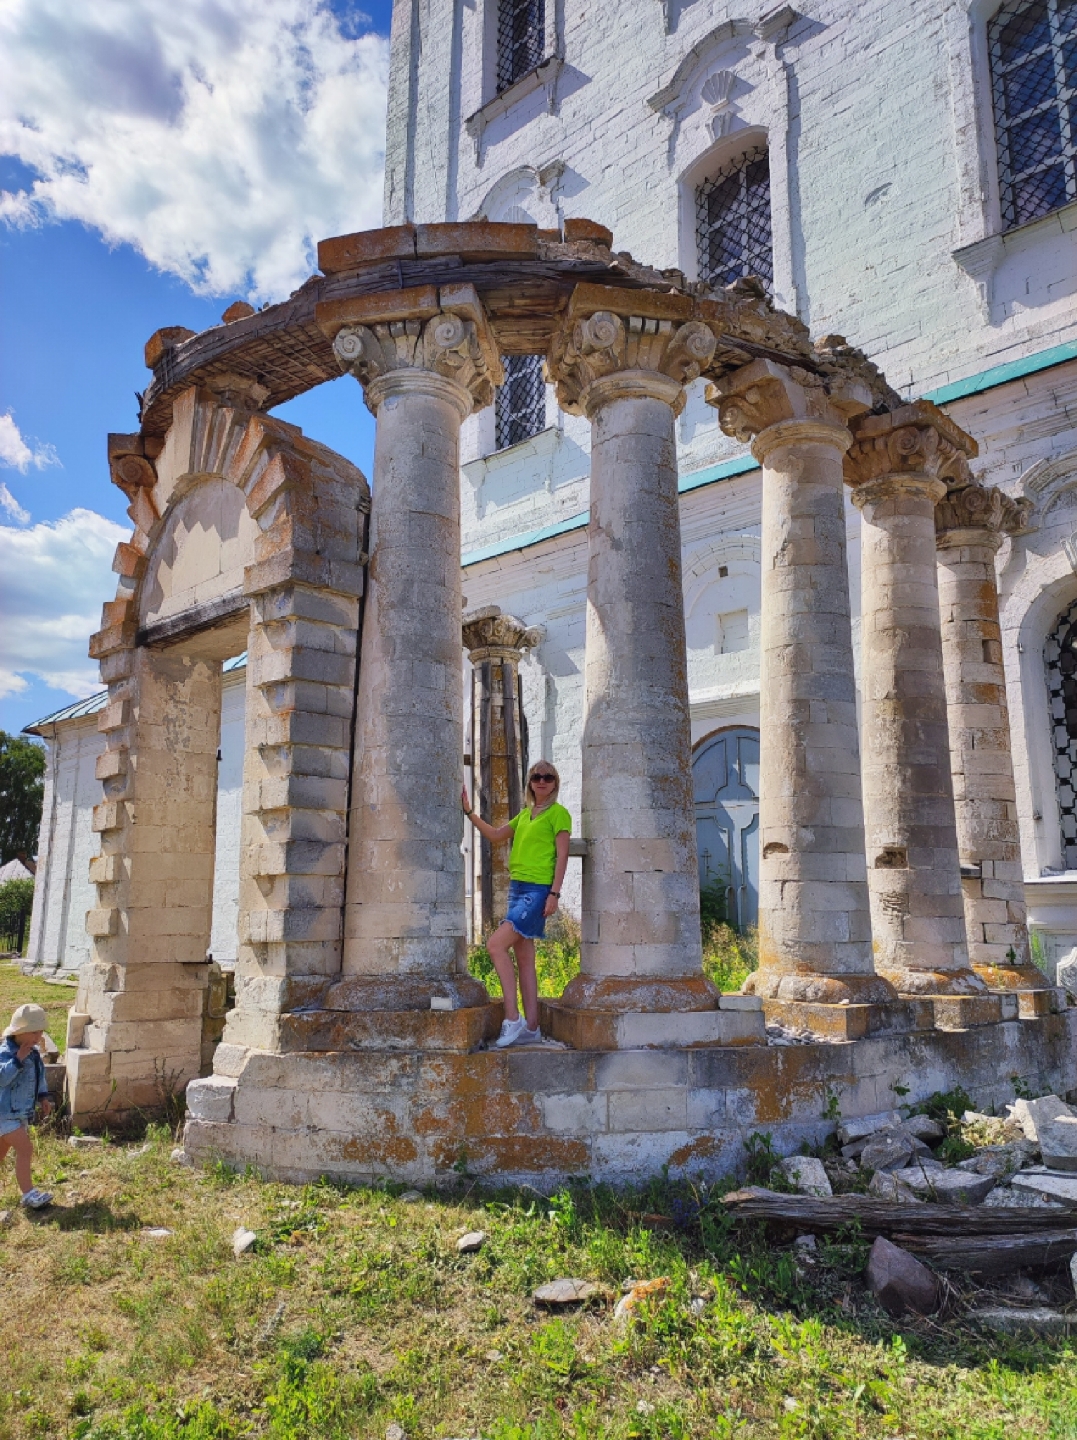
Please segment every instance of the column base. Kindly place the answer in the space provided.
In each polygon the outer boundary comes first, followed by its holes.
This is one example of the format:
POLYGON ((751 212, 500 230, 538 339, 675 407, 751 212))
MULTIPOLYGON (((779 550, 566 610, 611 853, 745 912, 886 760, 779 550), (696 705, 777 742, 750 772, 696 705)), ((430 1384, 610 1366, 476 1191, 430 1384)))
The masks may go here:
POLYGON ((980 977, 969 968, 952 971, 942 971, 904 967, 879 967, 879 973, 891 983, 902 998, 940 996, 986 996, 989 988, 980 977))
POLYGON ((319 1008, 348 1012, 430 1010, 434 999, 449 1003, 434 1008, 455 1010, 490 1004, 490 997, 484 984, 465 972, 441 977, 428 977, 420 975, 346 975, 332 980, 325 988, 319 1008))
POLYGON ((1020 965, 989 965, 973 963, 971 967, 974 973, 983 980, 991 991, 1041 991, 1050 989, 1050 983, 1044 974, 1032 964, 1020 965))
POLYGON ((767 1001, 778 1001, 826 1006, 853 1005, 879 1006, 892 1003, 898 999, 897 990, 888 980, 878 974, 858 975, 829 975, 763 968, 750 974, 743 987, 744 993, 756 995, 767 1001))
POLYGON ((577 975, 566 987, 558 1003, 566 1009, 593 1010, 614 1013, 650 1013, 706 1011, 715 1010, 721 994, 713 983, 701 974, 668 978, 650 977, 577 975))
POLYGON ((281 1054, 377 1051, 471 1052, 498 1036, 504 1013, 503 1003, 488 1000, 483 1005, 436 1009, 375 1009, 355 1011, 329 1008, 282 1014, 275 1030, 276 1047, 281 1054))
POLYGON ((872 1003, 826 1004, 779 1000, 764 1000, 763 1007, 766 1023, 807 1029, 830 1040, 851 1041, 881 1034, 895 1034, 933 1028, 934 1018, 929 1001, 893 1000, 882 1004, 872 1003))
POLYGON ((551 1038, 578 1050, 688 1049, 767 1044, 762 1006, 753 996, 720 996, 718 1007, 685 1011, 629 1011, 595 1010, 566 1006, 560 1001, 540 1000, 541 1029, 551 1038))

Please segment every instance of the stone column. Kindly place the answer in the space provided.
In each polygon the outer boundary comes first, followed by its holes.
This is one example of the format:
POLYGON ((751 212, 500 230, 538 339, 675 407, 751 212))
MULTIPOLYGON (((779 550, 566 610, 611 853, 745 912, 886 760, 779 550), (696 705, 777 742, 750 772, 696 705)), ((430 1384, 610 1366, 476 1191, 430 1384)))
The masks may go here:
MULTIPOLYGON (((482 815, 494 826, 504 825, 524 804, 524 775, 528 762, 524 754, 523 723, 519 701, 518 666, 524 652, 540 642, 541 628, 532 628, 495 606, 488 606, 464 616, 463 641, 475 673, 472 725, 472 750, 476 781, 474 803, 481 806, 482 815)), ((476 936, 484 935, 504 918, 508 895, 508 841, 495 848, 481 836, 476 849, 480 860, 474 917, 476 936)))
POLYGON ((340 364, 363 383, 367 404, 377 417, 370 541, 369 586, 361 643, 345 910, 342 991, 332 999, 336 1008, 403 1010, 429 1008, 432 997, 448 999, 455 1008, 487 1003, 486 989, 467 974, 460 792, 462 738, 459 432, 461 423, 474 407, 490 403, 501 366, 477 298, 471 286, 418 289, 319 307, 319 324, 332 336, 340 364))
POLYGON ((936 507, 935 518, 942 631, 942 652, 948 708, 951 763, 969 959, 973 969, 993 990, 1046 990, 1047 982, 1030 957, 999 613, 995 555, 1005 534, 1024 529, 1029 502, 1012 500, 997 488, 968 485, 951 489, 936 507))
POLYGON ((852 421, 854 443, 845 459, 845 472, 862 517, 862 688, 863 778, 868 870, 877 970, 906 995, 964 995, 982 993, 986 986, 969 968, 952 788, 935 548, 935 504, 946 491, 945 477, 967 473, 966 453, 975 452, 975 443, 926 401, 852 421))
POLYGON ((690 735, 674 420, 684 402, 684 387, 712 357, 716 340, 701 321, 678 322, 678 306, 692 313, 688 298, 587 287, 575 292, 565 326, 554 338, 548 361, 562 407, 592 420, 592 434, 582 782, 582 831, 590 846, 583 879, 583 939, 581 973, 565 990, 562 1005, 618 1013, 715 1009, 716 992, 702 973, 697 866, 690 767, 690 735))
POLYGON ((839 396, 840 410, 816 377, 760 359, 719 382, 708 395, 727 434, 748 442, 763 468, 761 640, 760 875, 760 966, 745 987, 768 999, 831 1004, 884 1002, 896 998, 892 984, 875 973, 865 863, 863 816, 846 548, 842 456, 852 441, 843 413, 868 407, 860 393, 839 396))

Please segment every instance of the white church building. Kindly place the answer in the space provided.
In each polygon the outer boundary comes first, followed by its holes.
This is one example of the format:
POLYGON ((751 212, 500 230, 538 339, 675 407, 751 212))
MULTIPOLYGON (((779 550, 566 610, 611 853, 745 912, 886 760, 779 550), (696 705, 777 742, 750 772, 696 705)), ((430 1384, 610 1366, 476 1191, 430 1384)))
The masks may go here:
MULTIPOLYGON (((817 335, 840 334, 868 354, 903 395, 932 399, 978 441, 977 477, 1033 504, 1027 529, 1004 539, 996 557, 1026 892, 1037 957, 1049 970, 1077 948, 1077 0, 802 1, 804 10, 741 0, 633 0, 578 7, 555 0, 398 0, 393 9, 384 221, 528 220, 551 231, 585 216, 613 231, 613 248, 705 284, 726 285, 750 275, 817 335)), ((467 609, 495 605, 543 633, 519 668, 530 753, 558 764, 567 807, 579 814, 590 425, 560 412, 538 355, 511 358, 497 404, 466 421, 462 438, 463 568, 467 609)), ((732 917, 746 925, 756 918, 759 685, 760 469, 745 448, 723 434, 698 381, 678 422, 684 584, 701 880, 725 883, 732 917)), ((83 919, 95 901, 88 877, 101 695, 28 727, 50 750, 29 961, 41 971, 73 971, 89 955, 83 919)), ((235 956, 243 686, 239 659, 223 694, 212 955, 226 965, 235 956)), ((858 612, 859 513, 847 506, 853 611, 858 612)), ((578 908, 579 867, 569 867, 565 907, 578 908)))

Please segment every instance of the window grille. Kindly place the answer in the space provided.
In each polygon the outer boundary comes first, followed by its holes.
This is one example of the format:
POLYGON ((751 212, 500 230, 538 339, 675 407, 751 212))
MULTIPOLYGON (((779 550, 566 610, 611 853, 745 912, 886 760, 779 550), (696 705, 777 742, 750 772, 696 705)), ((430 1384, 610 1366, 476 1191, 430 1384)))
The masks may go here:
POLYGON ((497 449, 501 450, 530 438, 546 427, 546 395, 542 357, 538 355, 518 355, 503 357, 505 383, 498 388, 495 407, 497 449))
POLYGON ((772 234, 768 151, 764 148, 758 148, 740 157, 696 190, 696 221, 700 279, 714 286, 728 285, 745 276, 753 275, 761 281, 770 295, 773 287, 772 234))
POLYGON ((1044 651, 1052 732, 1056 789, 1060 813, 1063 865, 1068 870, 1077 870, 1077 600, 1060 617, 1053 633, 1048 637, 1044 651))
POLYGON ((1008 229, 1047 214, 1077 198, 1077 0, 1007 0, 988 23, 988 38, 1004 228, 1008 229))
POLYGON ((497 83, 498 93, 502 92, 539 64, 544 57, 545 45, 545 0, 498 0, 497 83))

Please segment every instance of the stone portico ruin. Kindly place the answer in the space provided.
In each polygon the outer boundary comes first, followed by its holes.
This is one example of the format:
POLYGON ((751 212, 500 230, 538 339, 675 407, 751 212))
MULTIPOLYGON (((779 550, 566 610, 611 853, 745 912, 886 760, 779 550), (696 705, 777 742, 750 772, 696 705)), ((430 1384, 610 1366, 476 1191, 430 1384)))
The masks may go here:
POLYGON ((91 958, 71 1020, 68 1083, 78 1124, 148 1106, 187 1083, 186 1150, 297 1180, 322 1174, 432 1182, 463 1160, 476 1174, 546 1184, 569 1173, 624 1179, 653 1168, 720 1171, 736 1165, 745 1133, 765 1127, 783 1150, 823 1133, 830 1094, 848 1115, 890 1108, 896 1084, 913 1099, 961 1083, 985 1105, 1012 1093, 1013 1077, 1061 1092, 1073 1088, 1073 1013, 1027 961, 991 538, 1021 521, 968 474, 976 443, 926 401, 908 405, 858 351, 771 308, 751 281, 715 293, 612 252, 609 231, 579 219, 560 232, 507 223, 403 225, 322 242, 318 275, 284 303, 201 334, 161 330, 146 350, 153 373, 138 435, 110 438, 113 476, 130 497, 135 534, 116 554, 121 583, 92 647, 109 687, 91 958), (527 634, 482 634, 480 613, 461 630, 459 429, 464 417, 491 403, 504 355, 543 353, 562 408, 588 417, 592 433, 583 770, 582 972, 544 1012, 543 1030, 569 1048, 487 1051, 502 1012, 467 970, 460 789, 464 728, 461 642, 499 677, 505 806, 521 773, 514 669, 527 634), (675 429, 686 386, 703 376, 726 432, 750 443, 763 468, 760 968, 743 995, 720 996, 703 975, 693 820, 675 429), (237 1001, 206 1076, 200 1050, 212 869, 213 770, 221 661, 245 647, 250 653, 237 1001), (264 410, 344 371, 355 378, 377 422, 372 498, 357 470, 264 410), (858 726, 843 508, 847 485, 863 515, 863 715, 858 726), (828 1041, 781 1050, 767 1045, 764 1020, 796 1020, 828 1041))

